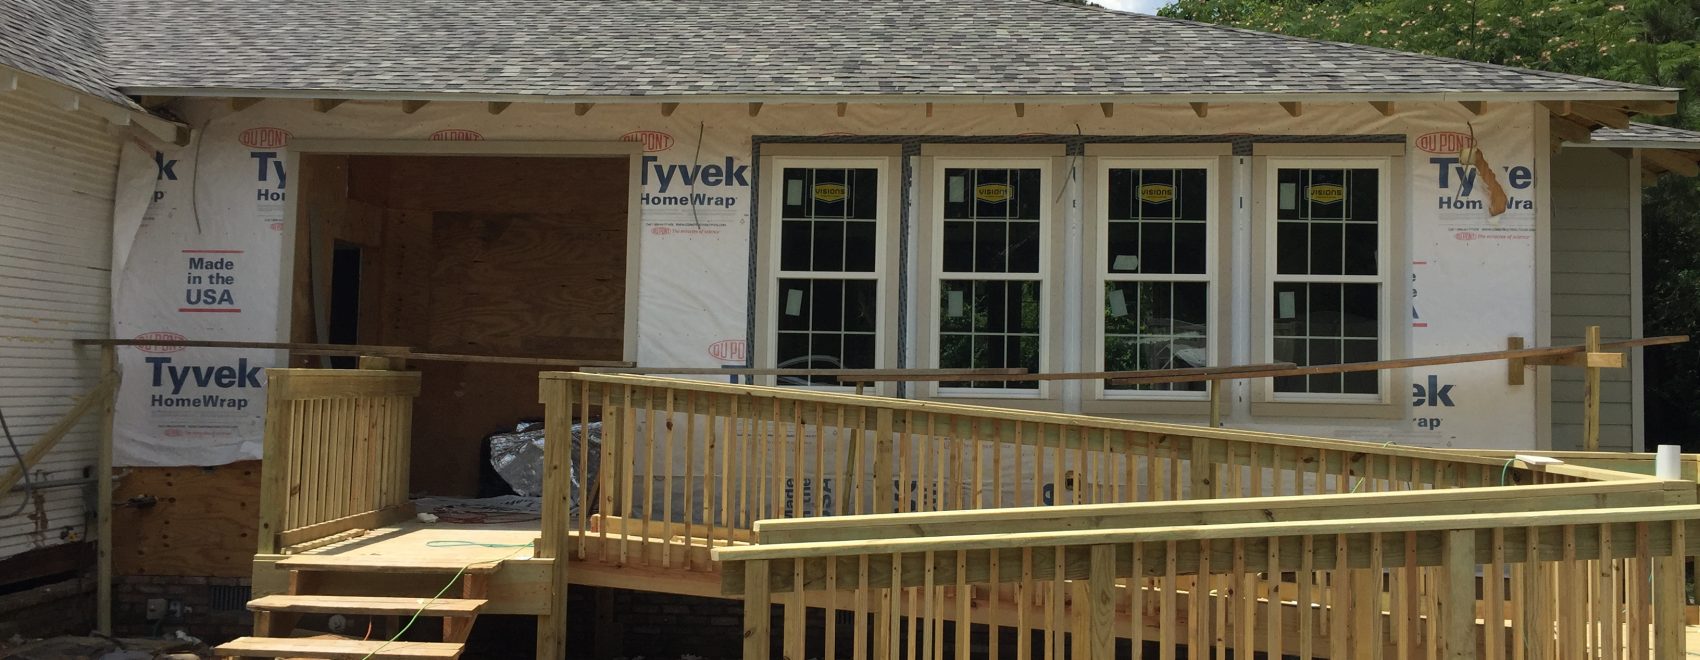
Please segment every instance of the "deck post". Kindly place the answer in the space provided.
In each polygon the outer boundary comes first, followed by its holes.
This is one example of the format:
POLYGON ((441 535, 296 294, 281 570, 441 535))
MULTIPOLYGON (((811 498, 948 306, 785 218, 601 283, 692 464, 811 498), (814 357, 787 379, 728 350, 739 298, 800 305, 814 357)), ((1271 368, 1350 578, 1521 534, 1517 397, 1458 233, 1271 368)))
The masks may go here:
POLYGON ((769 588, 769 560, 752 560, 746 563, 744 578, 744 643, 743 660, 769 660, 771 652, 771 600, 769 588))
POLYGON ((1592 356, 1600 351, 1600 326, 1588 326, 1585 335, 1585 355, 1587 359, 1585 363, 1584 422, 1583 433, 1584 451, 1599 451, 1600 410, 1601 396, 1601 369, 1592 362, 1592 356))
MULTIPOLYGON (((569 473, 571 456, 572 388, 562 381, 545 377, 541 382, 540 398, 545 407, 545 457, 544 464, 541 533, 535 544, 534 557, 551 561, 548 600, 548 613, 538 616, 535 653, 538 658, 548 660, 564 660, 566 653, 568 562, 564 548, 571 503, 569 473)), ((585 510, 581 504, 580 515, 585 515, 585 510)))
POLYGON ((1654 660, 1680 660, 1688 656, 1685 648, 1686 624, 1686 598, 1685 553, 1686 544, 1685 521, 1678 520, 1670 522, 1671 553, 1654 559, 1653 600, 1654 609, 1653 618, 1654 660))
MULTIPOLYGON (((1087 605, 1090 611, 1090 652, 1088 657, 1094 660, 1109 660, 1115 658, 1116 572, 1116 546, 1105 544, 1092 546, 1088 582, 1090 591, 1087 605)), ((1139 588, 1137 577, 1132 583, 1134 588, 1139 588)))
POLYGON ((1460 660, 1476 658, 1476 583, 1475 530, 1466 529, 1446 531, 1440 586, 1440 618, 1436 643, 1440 645, 1436 656, 1441 660, 1460 660))
POLYGON ((113 384, 105 393, 102 401, 103 413, 99 437, 96 474, 97 562, 97 630, 104 635, 112 635, 112 621, 113 543, 112 536, 113 462, 114 409, 119 375, 115 346, 103 346, 101 350, 101 367, 103 379, 110 379, 113 384))

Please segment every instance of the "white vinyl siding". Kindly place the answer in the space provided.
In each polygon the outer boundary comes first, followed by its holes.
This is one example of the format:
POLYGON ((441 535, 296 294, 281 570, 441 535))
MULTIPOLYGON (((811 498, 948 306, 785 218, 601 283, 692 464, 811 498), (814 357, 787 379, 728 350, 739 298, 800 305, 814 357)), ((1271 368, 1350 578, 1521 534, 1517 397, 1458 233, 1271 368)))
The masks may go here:
MULTIPOLYGON (((1581 344, 1586 326, 1600 325, 1602 341, 1625 340, 1634 333, 1631 279, 1632 243, 1630 195, 1639 195, 1639 186, 1629 178, 1630 159, 1610 149, 1568 148, 1554 156, 1552 259, 1552 340, 1555 345, 1581 344)), ((1634 451, 1633 375, 1638 366, 1631 351, 1628 369, 1602 369, 1600 449, 1606 451, 1634 451)), ((1582 450, 1583 369, 1553 368, 1552 373, 1552 443, 1556 450, 1582 450)))
MULTIPOLYGON (((65 111, 31 91, 0 92, 0 407, 21 452, 28 452, 34 440, 51 427, 98 378, 98 350, 74 350, 70 339, 108 336, 110 325, 109 279, 113 190, 120 140, 92 113, 65 111)), ((0 560, 34 548, 62 543, 61 534, 68 529, 79 538, 89 537, 82 487, 40 490, 21 515, 0 521, 0 560)), ((36 478, 48 480, 80 479, 96 463, 97 416, 90 415, 30 472, 36 478)), ((20 493, 0 493, 0 516, 13 512, 24 498, 20 493)), ((0 469, 11 468, 16 461, 0 437, 0 469)))

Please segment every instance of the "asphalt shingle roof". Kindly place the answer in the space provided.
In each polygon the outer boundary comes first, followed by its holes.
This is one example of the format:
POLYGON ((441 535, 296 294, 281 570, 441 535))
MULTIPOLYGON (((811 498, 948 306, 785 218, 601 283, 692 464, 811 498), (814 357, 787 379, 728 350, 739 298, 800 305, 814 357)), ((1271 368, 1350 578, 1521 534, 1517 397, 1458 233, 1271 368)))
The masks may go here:
POLYGON ((95 0, 0 0, 0 63, 97 97, 134 107, 131 101, 115 90, 102 56, 102 32, 96 19, 95 0))
POLYGON ((1667 99, 1671 90, 1345 45, 1037 0, 384 0, 83 0, 98 2, 107 25, 106 51, 113 81, 125 89, 231 90, 589 97, 988 95, 1046 96, 1415 94, 1450 95, 1526 93, 1554 98, 1667 99))
POLYGON ((1700 132, 1653 124, 1639 123, 1631 123, 1627 129, 1600 128, 1592 132, 1592 139, 1594 143, 1606 146, 1619 145, 1630 146, 1655 143, 1675 147, 1686 145, 1690 148, 1700 149, 1700 132))

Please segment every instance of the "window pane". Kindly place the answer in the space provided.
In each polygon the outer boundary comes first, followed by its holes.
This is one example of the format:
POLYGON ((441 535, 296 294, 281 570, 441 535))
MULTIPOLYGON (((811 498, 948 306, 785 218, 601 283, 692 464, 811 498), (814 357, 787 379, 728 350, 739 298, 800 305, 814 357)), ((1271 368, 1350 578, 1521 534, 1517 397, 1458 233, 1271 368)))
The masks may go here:
POLYGON ((1107 241, 1109 273, 1131 273, 1139 271, 1139 223, 1110 221, 1107 232, 1107 241))
POLYGON ((976 218, 987 219, 1006 219, 1012 216, 1011 210, 1014 206, 1013 202, 1016 192, 1009 179, 1010 171, 999 169, 982 169, 974 171, 974 195, 975 201, 974 212, 976 218))
MULTIPOLYGON (((787 279, 778 280, 777 307, 779 330, 776 346, 776 366, 783 368, 870 368, 874 366, 873 340, 877 327, 877 282, 871 280, 787 279), (862 366, 850 367, 845 366, 852 357, 862 366), (852 356, 850 350, 861 351, 852 356)), ((838 385, 834 377, 783 377, 777 380, 782 385, 838 385)))
MULTIPOLYGON (((1378 360, 1379 305, 1380 284, 1294 283, 1277 283, 1274 329, 1275 360, 1291 360, 1301 366, 1378 360), (1283 317, 1289 311, 1294 313, 1291 319, 1283 317)), ((1277 380, 1277 392, 1339 393, 1375 393, 1379 381, 1371 372, 1368 377, 1336 374, 1323 374, 1277 380)))
POLYGON ((1363 222, 1379 222, 1379 169, 1356 169, 1349 171, 1350 183, 1348 193, 1349 211, 1348 220, 1363 222))
POLYGON ((1207 171, 1203 169, 1187 169, 1180 171, 1179 194, 1181 208, 1176 218, 1192 221, 1206 221, 1208 202, 1207 171))
POLYGON ((1141 236, 1140 271, 1146 273, 1174 273, 1172 222, 1142 222, 1141 236))
POLYGON ((847 272, 874 272, 875 268, 876 233, 877 223, 870 221, 851 221, 845 223, 845 262, 843 270, 847 272))
POLYGON ((1276 262, 1277 261, 1277 274, 1306 274, 1309 267, 1309 224, 1301 222, 1279 222, 1277 228, 1276 262))
POLYGON ((1310 275, 1337 275, 1343 273, 1343 233, 1344 225, 1337 223, 1319 223, 1310 224, 1310 275))
POLYGON ((810 303, 811 317, 809 325, 812 331, 836 331, 843 328, 843 282, 834 280, 814 280, 813 285, 813 292, 810 303))
POLYGON ((813 185, 810 189, 811 197, 811 218, 846 218, 849 204, 849 189, 846 179, 847 171, 839 169, 818 169, 813 171, 814 177, 813 185))
MULTIPOLYGON (((1380 359, 1379 352, 1379 342, 1375 340, 1344 340, 1343 345, 1343 362, 1350 363, 1372 362, 1380 359)), ((1361 394, 1376 394, 1379 386, 1378 372, 1356 372, 1344 374, 1342 389, 1344 393, 1361 394)))
POLYGON ((1315 220, 1339 220, 1345 218, 1345 170, 1314 169, 1305 171, 1306 176, 1302 192, 1304 199, 1300 206, 1304 213, 1304 218, 1315 220))
POLYGON ((778 327, 781 331, 794 330, 805 331, 809 329, 809 313, 812 309, 810 299, 811 281, 802 279, 780 279, 776 291, 776 310, 778 321, 778 327))
POLYGON ((948 221, 944 223, 943 247, 943 260, 942 269, 946 272, 957 272, 964 273, 973 272, 974 256, 974 237, 975 223, 964 221, 948 221))
POLYGON ((1022 169, 1013 171, 1012 183, 1016 186, 1015 192, 1018 205, 1012 217, 1023 220, 1039 220, 1041 216, 1041 210, 1045 201, 1041 193, 1040 184, 1040 171, 1036 169, 1022 169))
POLYGON ((1107 217, 1112 220, 1123 220, 1135 218, 1134 211, 1136 176, 1136 171, 1128 169, 1111 169, 1108 173, 1108 196, 1107 217))
POLYGON ((1375 275, 1379 273, 1378 264, 1379 238, 1376 225, 1362 223, 1345 224, 1345 275, 1375 275))
POLYGON ((975 258, 973 272, 986 273, 998 273, 1007 272, 1009 247, 1006 223, 978 222, 975 228, 975 258))
MULTIPOLYGON (((991 368, 1020 367, 1037 370, 1039 331, 1039 282, 972 281, 957 280, 941 282, 941 289, 945 294, 941 303, 940 368, 991 368)), ((1004 382, 946 383, 944 386, 1004 388, 1004 382)), ((1037 388, 1036 382, 1007 384, 1011 388, 1037 388)))
MULTIPOLYGON (((1113 282, 1106 285, 1105 318, 1105 354, 1101 369, 1115 371, 1169 369, 1208 366, 1209 362, 1205 311, 1208 285, 1202 282, 1113 282)), ((1114 390, 1204 391, 1205 383, 1138 385, 1124 385, 1106 382, 1106 389, 1114 390)))
POLYGON ((1342 335, 1348 337, 1377 337, 1379 333, 1380 297, 1381 286, 1376 284, 1348 284, 1343 286, 1343 318, 1344 326, 1342 335))
POLYGON ((1038 273, 1040 257, 1040 224, 1035 222, 1017 222, 1008 224, 1009 261, 1008 272, 1017 273, 1038 273))
POLYGON ((811 168, 786 168, 781 176, 782 216, 781 235, 778 248, 781 271, 845 272, 873 272, 879 203, 878 172, 872 169, 811 168), (864 221, 845 226, 844 218, 860 218, 864 221))
POLYGON ((851 170, 851 182, 850 197, 853 205, 848 217, 856 219, 871 220, 878 217, 879 207, 878 171, 872 168, 851 170))
POLYGON ((787 271, 807 271, 810 267, 812 222, 805 220, 783 220, 781 229, 780 268, 787 271))
POLYGON ((1181 222, 1174 225, 1175 257, 1174 272, 1182 274, 1207 274, 1208 245, 1206 236, 1207 226, 1201 222, 1181 222))

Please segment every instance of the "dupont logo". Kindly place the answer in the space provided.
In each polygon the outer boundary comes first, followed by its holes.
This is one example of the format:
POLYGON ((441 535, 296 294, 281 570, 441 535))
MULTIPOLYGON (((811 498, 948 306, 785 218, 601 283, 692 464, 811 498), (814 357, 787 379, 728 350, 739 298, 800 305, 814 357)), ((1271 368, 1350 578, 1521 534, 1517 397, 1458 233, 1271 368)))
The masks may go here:
POLYGON ((435 141, 479 141, 485 138, 478 132, 466 129, 443 129, 430 134, 429 139, 435 141))
POLYGON ((637 142, 642 144, 644 152, 651 153, 669 150, 675 143, 674 137, 665 132, 649 130, 640 130, 627 133, 620 137, 620 141, 637 142))
POLYGON ((658 226, 651 229, 651 233, 654 235, 668 235, 672 232, 671 228, 664 226, 658 226))
POLYGON ((240 143, 248 147, 258 149, 276 148, 286 146, 291 133, 283 129, 272 127, 254 127, 242 131, 238 137, 240 143))
MULTIPOLYGON (((177 333, 160 331, 138 334, 135 339, 141 341, 185 341, 186 337, 177 333)), ((140 351, 151 353, 175 353, 185 349, 181 346, 156 346, 142 345, 137 347, 140 351)))
POLYGON ((1470 136, 1463 133, 1442 131, 1429 133, 1418 137, 1415 142, 1417 148, 1425 152, 1437 154, 1457 154, 1467 148, 1475 146, 1475 140, 1470 136))
POLYGON ((746 360, 746 341, 742 339, 726 339, 711 344, 708 348, 708 354, 715 359, 725 362, 734 362, 746 360))

